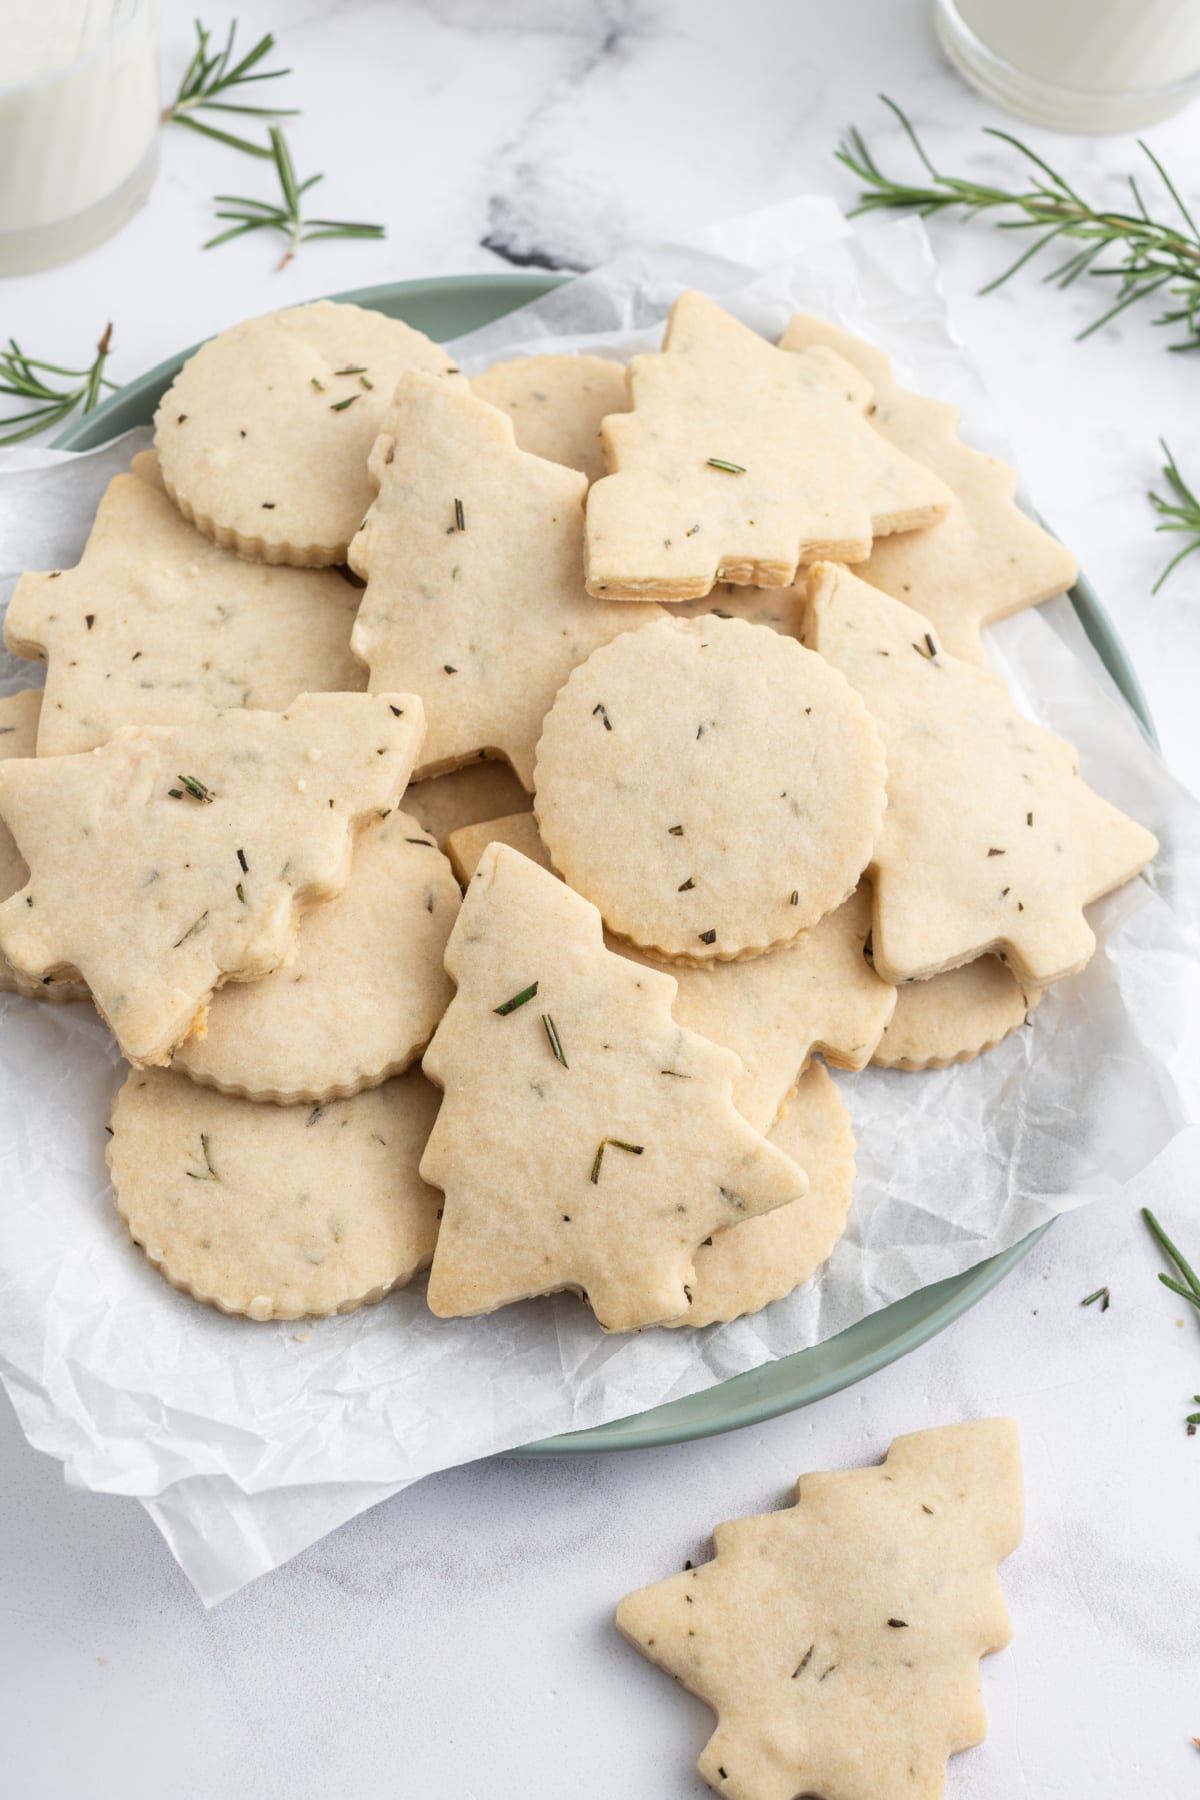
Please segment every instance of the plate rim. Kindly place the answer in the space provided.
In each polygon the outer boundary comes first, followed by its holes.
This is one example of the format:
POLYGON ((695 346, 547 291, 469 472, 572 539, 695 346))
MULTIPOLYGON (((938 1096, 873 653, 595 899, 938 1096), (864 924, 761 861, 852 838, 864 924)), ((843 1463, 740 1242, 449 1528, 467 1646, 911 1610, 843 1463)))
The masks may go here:
MULTIPOLYGON (((1051 1219, 1004 1251, 944 1281, 917 1290, 827 1339, 691 1394, 636 1414, 514 1448, 505 1454, 518 1457, 572 1455, 651 1449, 723 1434, 757 1424, 814 1403, 863 1380, 929 1341, 978 1303, 1023 1260, 1051 1227, 1051 1219), (874 1329, 893 1310, 935 1293, 940 1294, 913 1323, 897 1330, 892 1339, 854 1354, 850 1341, 870 1322, 874 1329), (821 1374, 804 1379, 799 1367, 803 1359, 841 1344, 842 1360, 821 1374), (714 1419, 672 1418, 678 1409, 721 1395, 725 1405, 714 1419), (770 1371, 780 1391, 762 1397, 753 1391, 770 1371)), ((498 318, 573 278, 569 274, 540 270, 505 270, 424 277, 338 291, 322 298, 371 307, 391 307, 404 300, 436 302, 448 293, 492 288, 512 303, 499 305, 491 317, 498 318)), ((1122 696, 1152 743, 1158 744, 1153 721, 1135 669, 1109 615, 1082 571, 1068 596, 1081 625, 1122 696)), ((80 451, 99 447, 120 433, 105 426, 149 391, 169 381, 199 345, 191 345, 128 381, 89 413, 72 421, 51 440, 51 448, 80 451)))

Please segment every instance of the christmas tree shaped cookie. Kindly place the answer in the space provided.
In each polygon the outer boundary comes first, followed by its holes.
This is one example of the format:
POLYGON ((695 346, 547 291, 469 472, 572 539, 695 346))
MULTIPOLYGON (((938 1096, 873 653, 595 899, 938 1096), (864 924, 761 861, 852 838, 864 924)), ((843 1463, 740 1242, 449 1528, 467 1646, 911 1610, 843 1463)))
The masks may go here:
POLYGON ((804 352, 823 345, 854 365, 872 384, 876 401, 870 423, 888 443, 938 474, 953 492, 955 501, 938 524, 876 541, 869 559, 855 570, 864 579, 925 615, 948 652, 970 661, 983 661, 980 627, 1057 595, 1072 585, 1079 571, 1075 557, 1015 503, 1016 473, 1009 466, 965 444, 958 435, 957 409, 898 386, 886 356, 874 347, 811 315, 797 314, 780 340, 780 348, 804 352))
POLYGON ((874 962, 880 975, 897 982, 936 974, 991 952, 1005 954, 1024 984, 1042 987, 1086 965, 1096 943, 1083 907, 1133 878, 1157 853, 1154 835, 1111 806, 1082 781, 1073 747, 1017 713, 1000 676, 947 655, 926 619, 844 570, 824 565, 812 575, 805 639, 859 691, 885 739, 889 802, 872 858, 874 962))
POLYGON ((416 820, 398 808, 357 838, 347 887, 334 903, 315 907, 300 920, 296 954, 289 964, 256 981, 228 983, 212 998, 203 1035, 191 1035, 176 1051, 172 1065, 198 1081, 250 1099, 284 1103, 349 1097, 406 1069, 425 1048, 453 992, 443 966, 444 947, 460 906, 459 890, 447 861, 416 820))
POLYGON ((684 1315, 694 1253, 713 1232, 804 1197, 807 1177, 738 1115, 731 1098, 737 1058, 677 1024, 670 1013, 676 985, 671 977, 613 955, 604 948, 599 915, 587 901, 505 845, 488 848, 471 882, 445 958, 458 990, 425 1055, 424 1070, 443 1090, 442 1105, 421 1166, 422 1176, 445 1191, 444 1215, 429 1286, 429 1305, 442 1317, 482 1313, 526 1297, 572 1288, 585 1294, 602 1327, 630 1331, 684 1315))
POLYGON ((429 727, 419 773, 436 774, 487 752, 506 757, 526 787, 531 788, 535 747, 543 719, 566 676, 598 646, 656 615, 657 610, 598 603, 584 591, 581 562, 585 476, 517 449, 510 418, 466 391, 419 373, 404 377, 371 455, 370 470, 379 493, 350 549, 350 563, 367 582, 351 644, 369 669, 372 691, 400 686, 421 693, 429 727))
MULTIPOLYGON (((878 978, 864 952, 871 925, 871 896, 866 886, 791 944, 760 957, 697 967, 651 959, 623 940, 606 935, 606 945, 616 954, 671 973, 679 986, 672 1012, 679 1023, 735 1052, 743 1065, 732 1090, 736 1107, 759 1131, 769 1131, 812 1053, 819 1050, 827 1060, 847 1069, 863 1069, 871 1059, 896 1004, 897 989, 878 978)), ((506 843, 543 867, 551 866, 531 813, 522 813, 459 829, 451 834, 446 849, 459 880, 468 884, 489 842, 506 843)))
POLYGON ((779 350, 698 292, 687 292, 672 309, 661 353, 634 357, 629 369, 633 411, 606 419, 601 437, 611 474, 591 488, 587 518, 587 587, 597 597, 678 601, 705 596, 717 581, 777 588, 793 582, 798 564, 829 556, 855 562, 869 555, 873 538, 933 523, 945 513, 953 497, 941 479, 883 440, 870 426, 871 385, 851 364, 823 346, 797 354, 779 350))
POLYGON ((223 1311, 262 1320, 346 1313, 404 1284, 431 1261, 441 1199, 418 1175, 419 1158, 436 1110, 437 1095, 416 1069, 357 1097, 323 1106, 266 1106, 201 1087, 171 1070, 132 1070, 115 1099, 108 1153, 118 1211, 132 1237, 171 1284, 223 1311))
POLYGON ((333 570, 300 570, 247 562, 210 542, 183 519, 162 488, 154 456, 146 452, 135 459, 131 473, 114 477, 101 501, 82 559, 76 568, 22 576, 5 619, 5 644, 15 654, 47 661, 46 692, 38 740, 40 756, 68 754, 101 745, 120 725, 184 723, 233 706, 276 711, 307 691, 362 691, 366 676, 350 652, 350 635, 360 594, 333 570))
POLYGON ((24 888, 0 905, 0 949, 25 977, 82 975, 127 1058, 135 1064, 160 1063, 203 1019, 209 996, 226 980, 263 976, 290 958, 297 910, 334 897, 346 886, 353 834, 393 807, 404 789, 421 738, 422 712, 416 696, 302 695, 285 714, 232 710, 192 725, 122 728, 106 745, 87 754, 0 763, 0 811, 31 873, 24 888))
MULTIPOLYGON (((42 699, 41 689, 28 689, 0 699, 0 762, 18 758, 35 757, 39 715, 42 699)), ((87 987, 76 981, 48 978, 32 980, 19 974, 0 953, 0 991, 19 992, 27 997, 54 1000, 85 1000, 89 997, 87 987)), ((0 822, 0 900, 6 899, 24 887, 28 872, 10 832, 0 822)))
POLYGON ((712 1560, 626 1597, 617 1611, 617 1626, 632 1644, 715 1710, 719 1722, 697 1765, 704 1780, 727 1800, 942 1800, 948 1756, 982 1741, 987 1731, 977 1660, 1007 1644, 1012 1633, 995 1566, 1019 1545, 1024 1523, 1017 1429, 1011 1420, 993 1419, 922 1431, 895 1440, 882 1466, 802 1477, 793 1508, 717 1526, 712 1560))

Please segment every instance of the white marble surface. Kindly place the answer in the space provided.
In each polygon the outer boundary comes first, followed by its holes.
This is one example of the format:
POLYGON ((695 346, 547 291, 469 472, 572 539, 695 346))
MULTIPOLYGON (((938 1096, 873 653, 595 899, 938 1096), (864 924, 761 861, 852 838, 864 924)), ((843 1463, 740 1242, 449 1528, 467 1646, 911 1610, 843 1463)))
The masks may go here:
MULTIPOLYGON (((29 1452, 0 1402, 0 1714, 7 1794, 203 1800, 220 1791, 307 1800, 337 1788, 433 1795, 623 1795, 628 1800, 680 1800, 703 1791, 691 1771, 708 1715, 617 1640, 608 1617, 619 1594, 694 1557, 713 1521, 780 1503, 801 1470, 870 1459, 898 1432, 966 1415, 1012 1411, 1022 1425, 1031 1501, 1027 1542, 1004 1573, 1017 1633, 1012 1649, 984 1666, 992 1736, 952 1766, 948 1792, 977 1800, 1192 1793, 1200 1728, 1200 1443, 1181 1428, 1200 1370, 1195 1322, 1154 1279, 1156 1260, 1130 1197, 1063 1219, 1007 1283, 942 1338, 862 1386, 794 1416, 722 1440, 628 1457, 481 1465, 431 1480, 354 1523, 273 1577, 204 1615, 142 1511, 129 1502, 64 1492, 57 1467, 29 1452), (1107 1314, 1077 1302, 1103 1282, 1114 1292, 1107 1314)), ((253 3, 239 8, 243 32, 283 31, 299 170, 325 169, 322 211, 388 222, 387 244, 313 244, 280 276, 265 238, 200 254, 214 190, 257 186, 264 172, 229 150, 174 132, 153 204, 119 238, 76 266, 0 286, 0 326, 53 359, 80 357, 111 315, 120 379, 239 316, 348 285, 532 259, 582 267, 624 242, 825 185, 845 202, 853 191, 829 156, 843 126, 856 120, 893 159, 901 153, 872 96, 882 87, 905 103, 946 167, 998 167, 979 125, 1001 123, 942 66, 917 0, 795 5, 452 0, 438 4, 253 3)), ((1060 297, 1025 279, 986 299, 975 295, 1005 254, 994 233, 934 226, 958 325, 992 388, 1037 503, 1079 553, 1133 655, 1172 761, 1199 788, 1200 556, 1153 599, 1149 591, 1164 552, 1143 494, 1157 473, 1160 433, 1200 475, 1192 360, 1167 356, 1163 336, 1133 314, 1081 346, 1070 341, 1096 301, 1083 287, 1060 297)), ((1031 132, 1028 137, 1090 188, 1123 205, 1117 175, 1136 154, 1130 139, 1068 140, 1031 132)), ((1200 1240, 1194 1141, 1146 1178, 1143 1193, 1181 1237, 1200 1240)), ((1200 110, 1152 131, 1150 142, 1193 192, 1200 110)), ((189 54, 190 10, 168 0, 164 53, 169 85, 189 54)))

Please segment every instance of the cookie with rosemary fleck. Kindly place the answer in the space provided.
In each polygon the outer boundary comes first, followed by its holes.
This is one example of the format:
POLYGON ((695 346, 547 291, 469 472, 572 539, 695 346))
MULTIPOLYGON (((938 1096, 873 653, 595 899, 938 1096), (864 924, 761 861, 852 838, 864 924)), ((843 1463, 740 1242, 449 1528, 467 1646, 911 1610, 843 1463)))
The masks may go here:
POLYGON ((610 474, 592 488, 587 506, 587 591, 608 599, 678 601, 702 597, 718 582, 780 588, 793 582, 798 565, 829 556, 855 562, 868 556, 874 538, 935 523, 949 508, 953 495, 939 477, 884 440, 870 425, 871 385, 853 365, 823 346, 795 354, 777 348, 701 294, 687 291, 673 305, 661 353, 634 357, 629 370, 632 410, 606 419, 600 434, 610 474))
POLYGON ((423 717, 417 696, 301 695, 285 713, 230 710, 193 725, 125 727, 91 753, 0 763, 0 813, 31 873, 22 889, 0 905, 0 949, 25 978, 82 977, 127 1058, 136 1065, 165 1063, 178 1042, 203 1025, 209 997, 228 979, 247 980, 267 974, 291 959, 297 911, 337 896, 347 883, 354 835, 398 803, 419 747, 423 717))
POLYGON ((883 744, 866 708, 838 671, 796 641, 756 625, 709 617, 660 620, 598 649, 564 684, 546 718, 537 753, 534 810, 552 862, 570 884, 598 906, 610 930, 655 954, 697 963, 741 958, 790 941, 848 898, 870 857, 886 804, 883 744))
POLYGON ((451 868, 428 833, 407 813, 396 809, 357 838, 347 887, 335 901, 313 909, 300 919, 295 959, 260 980, 227 984, 212 998, 203 1035, 193 1035, 177 1048, 172 1065, 198 1081, 250 1099, 283 1103, 346 1098, 405 1070, 426 1046, 454 990, 443 966, 444 947, 459 909, 460 893, 451 868))
POLYGON ((971 1060, 989 1050, 1026 1022, 1041 997, 1041 989, 1024 986, 1009 964, 995 956, 985 956, 925 980, 903 983, 898 989, 895 1009, 870 1060, 878 1066, 910 1071, 938 1068, 971 1060))
MULTIPOLYGON (((876 975, 864 951, 872 920, 870 890, 863 885, 851 898, 790 944, 760 957, 697 967, 653 958, 607 933, 605 943, 615 953, 671 972, 679 986, 672 1013, 681 1024, 734 1051, 743 1065, 732 1090, 737 1108, 758 1130, 769 1131, 814 1050, 839 1067, 857 1070, 866 1066, 895 1007, 897 990, 876 975)), ((489 842, 503 842, 548 869, 549 861, 532 815, 524 812, 451 832, 445 848, 462 885, 468 884, 489 842)))
POLYGON ((416 1069, 356 1097, 322 1106, 266 1106, 201 1087, 170 1070, 134 1069, 116 1096, 107 1153, 118 1211, 132 1238, 171 1285, 223 1311, 261 1321, 342 1314, 381 1298, 429 1265, 437 1235, 440 1198, 418 1175, 419 1159, 437 1108, 437 1095, 416 1069))
POLYGON ((995 1567, 1019 1545, 1023 1531, 1023 1486, 1016 1424, 1010 1419, 988 1419, 921 1431, 895 1439, 883 1465, 801 1477, 793 1507, 716 1526, 712 1559, 625 1597, 616 1611, 617 1627, 632 1645, 712 1708, 719 1721, 697 1764, 702 1778, 727 1800, 787 1800, 820 1795, 844 1800, 942 1800, 948 1757, 982 1741, 987 1731, 977 1662, 1010 1642, 1011 1628, 995 1567))
POLYGON ((429 1284, 429 1305, 440 1317, 480 1314, 528 1297, 569 1289, 582 1293, 606 1331, 629 1331, 677 1318, 686 1311, 694 1253, 716 1229, 802 1198, 808 1187, 803 1171, 751 1127, 732 1104, 737 1057, 674 1022, 674 979, 607 951, 597 910, 546 871, 503 844, 488 847, 471 881, 445 959, 457 991, 424 1057, 424 1072, 445 1091, 420 1172, 445 1193, 444 1217, 429 1284))
POLYGON ((1017 474, 1010 466, 962 442, 956 408, 898 386, 887 357, 873 346, 811 315, 797 314, 780 340, 781 348, 804 352, 823 345, 854 365, 872 385, 876 401, 870 423, 887 442, 935 472, 954 493, 954 501, 938 524, 878 540, 856 574, 928 617, 937 637, 951 654, 976 662, 984 661, 980 627, 1052 598, 1073 585, 1079 573, 1076 558, 1016 503, 1017 474))
POLYGON ((525 787, 531 787, 534 752, 543 717, 570 671, 598 646, 650 619, 660 611, 596 602, 584 591, 582 573, 584 475, 518 449, 509 417, 465 390, 420 373, 404 376, 371 456, 370 471, 379 493, 350 549, 350 564, 366 581, 351 646, 369 669, 371 689, 390 688, 399 676, 424 699, 428 731, 418 775, 433 775, 471 761, 483 751, 506 758, 525 787))
POLYGON ((153 452, 137 456, 130 474, 116 475, 103 496, 80 563, 70 570, 25 574, 17 585, 4 623, 5 644, 12 653, 48 663, 37 753, 44 756, 75 753, 105 742, 120 725, 185 723, 234 706, 277 711, 307 691, 362 691, 367 677, 349 649, 360 593, 332 569, 300 569, 251 563, 214 544, 186 522, 163 490, 153 452))
POLYGON ((514 358, 497 364, 471 378, 471 388, 478 397, 506 413, 512 421, 517 444, 523 450, 582 472, 592 483, 607 473, 600 441, 600 425, 605 417, 628 409, 626 365, 588 354, 547 354, 514 358))
POLYGON ((424 779, 411 785, 405 796, 405 806, 444 849, 451 833, 481 821, 531 809, 532 799, 506 762, 481 757, 443 775, 424 779))
MULTIPOLYGON (((28 689, 0 699, 0 761, 35 757, 39 715, 42 699, 41 689, 28 689)), ((27 997, 59 1001, 87 1000, 89 996, 87 986, 77 981, 48 976, 35 981, 18 973, 0 953, 0 991, 17 992, 27 997)), ((0 821, 0 901, 18 892, 25 886, 28 871, 12 836, 6 826, 0 821)))
POLYGON ((770 1142, 806 1169, 810 1185, 806 1198, 717 1233, 696 1251, 689 1312, 673 1324, 699 1327, 756 1312, 804 1284, 828 1258, 844 1230, 852 1198, 855 1172, 855 1142, 848 1111, 828 1070, 815 1062, 804 1072, 781 1117, 768 1134, 770 1142))
POLYGON ((322 300, 233 325, 206 343, 186 362, 161 401, 155 417, 155 441, 166 489, 184 516, 214 541, 252 560, 310 567, 340 563, 374 495, 367 474, 368 456, 402 371, 415 368, 458 380, 452 360, 429 338, 401 321, 355 305, 322 300))
POLYGON ((1084 967, 1096 945, 1083 908, 1136 876, 1158 852, 1155 837, 1084 784, 1073 746, 1018 714, 1000 675, 948 655, 927 619, 843 569, 824 564, 812 574, 804 638, 860 692, 882 732, 888 762, 888 807, 872 858, 874 963, 879 974, 894 982, 927 977, 995 952, 1009 959, 1023 986, 1043 987, 1084 967))

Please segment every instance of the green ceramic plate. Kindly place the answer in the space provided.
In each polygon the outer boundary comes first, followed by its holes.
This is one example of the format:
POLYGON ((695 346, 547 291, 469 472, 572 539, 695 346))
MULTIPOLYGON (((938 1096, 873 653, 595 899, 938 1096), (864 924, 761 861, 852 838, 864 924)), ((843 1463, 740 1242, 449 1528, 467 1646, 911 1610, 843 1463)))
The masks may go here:
MULTIPOLYGON (((830 1340, 685 1398, 632 1417, 530 1445, 515 1454, 561 1454, 652 1447, 729 1431, 806 1405, 866 1377, 927 1341, 980 1300, 1026 1255, 1041 1234, 1040 1230, 997 1256, 953 1278, 922 1289, 864 1319, 830 1340)), ((333 297, 358 302, 402 319, 440 341, 448 341, 539 297, 564 278, 532 272, 432 278, 351 291, 333 297)), ((127 385, 86 417, 75 422, 55 440, 57 448, 92 449, 133 428, 149 424, 160 397, 190 353, 189 348, 127 385)), ((1070 596, 1084 629, 1125 698, 1151 737, 1154 729, 1134 671, 1108 617, 1083 577, 1070 596)))

